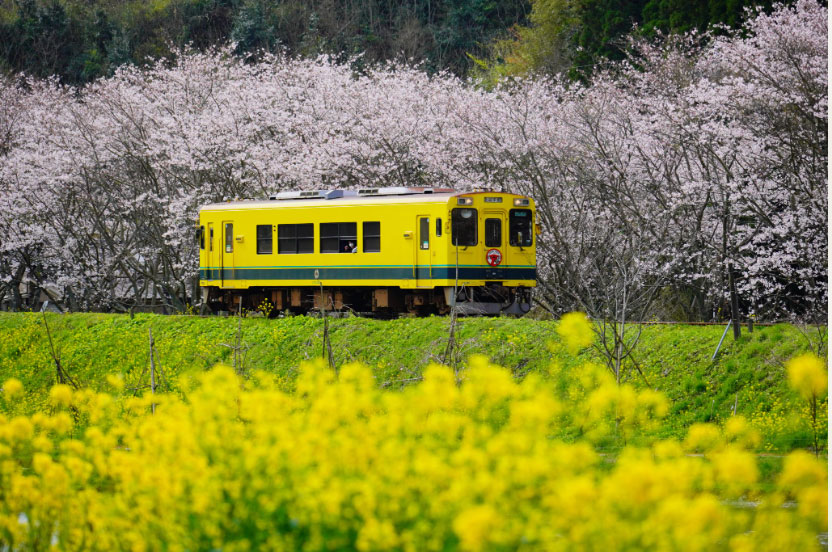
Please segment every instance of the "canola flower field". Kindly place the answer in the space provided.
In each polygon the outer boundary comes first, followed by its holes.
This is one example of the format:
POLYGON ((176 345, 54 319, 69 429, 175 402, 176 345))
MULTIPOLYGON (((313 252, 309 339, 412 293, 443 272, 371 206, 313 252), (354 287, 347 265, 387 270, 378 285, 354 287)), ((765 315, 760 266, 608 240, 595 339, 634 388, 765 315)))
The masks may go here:
MULTIPOLYGON (((457 368, 429 362, 412 382, 392 387, 385 368, 344 361, 335 371, 320 360, 302 362, 289 374, 256 367, 218 365, 198 370, 159 370, 166 382, 154 394, 136 384, 139 376, 114 364, 106 374, 84 369, 61 341, 63 363, 82 385, 55 384, 53 366, 48 377, 21 369, 21 360, 32 355, 37 343, 21 339, 37 324, 35 315, 15 315, 0 340, 0 550, 820 550, 819 537, 827 532, 826 361, 802 351, 783 361, 766 392, 783 389, 782 409, 824 435, 818 457, 805 446, 783 451, 773 471, 763 453, 767 427, 740 413, 674 426, 673 417, 687 419, 670 395, 632 379, 619 385, 591 352, 593 333, 581 315, 547 326, 546 365, 520 372, 511 351, 502 350, 503 368, 476 354, 457 368)), ((659 366, 646 374, 653 377, 668 368, 659 366)), ((489 327, 474 327, 481 340, 489 327)), ((138 357, 144 353, 135 347, 125 353, 138 357)), ((491 332, 517 331, 493 325, 491 332)))

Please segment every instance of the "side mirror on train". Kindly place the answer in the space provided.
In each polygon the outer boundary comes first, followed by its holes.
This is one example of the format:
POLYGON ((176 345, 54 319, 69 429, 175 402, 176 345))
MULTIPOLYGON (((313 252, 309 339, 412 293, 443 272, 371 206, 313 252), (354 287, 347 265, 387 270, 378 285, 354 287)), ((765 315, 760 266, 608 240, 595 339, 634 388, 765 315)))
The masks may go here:
POLYGON ((535 223, 535 234, 539 236, 542 232, 542 229, 540 224, 539 223, 535 223))

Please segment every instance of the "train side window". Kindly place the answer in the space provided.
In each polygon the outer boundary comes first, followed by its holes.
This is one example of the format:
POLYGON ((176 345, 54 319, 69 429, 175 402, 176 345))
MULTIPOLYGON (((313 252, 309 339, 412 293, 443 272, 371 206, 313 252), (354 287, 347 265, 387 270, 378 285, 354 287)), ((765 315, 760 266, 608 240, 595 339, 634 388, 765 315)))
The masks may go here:
POLYGON ((205 226, 203 225, 199 227, 198 238, 199 236, 199 245, 201 250, 205 250, 205 226))
POLYGON ((355 249, 357 240, 356 234, 357 230, 357 223, 353 222, 342 222, 338 223, 320 223, 320 253, 351 253, 355 249))
POLYGON ((272 225, 257 225, 256 229, 257 239, 257 254, 273 254, 272 231, 272 225))
POLYGON ((225 223, 225 252, 229 253, 233 252, 233 223, 225 223))
POLYGON ((437 217, 436 222, 436 237, 441 237, 442 235, 442 219, 437 217))
POLYGON ((307 224, 282 224, 278 225, 278 254, 289 254, 314 253, 314 226, 311 222, 307 224))
POLYGON ((213 242, 214 232, 213 225, 209 225, 209 251, 213 251, 213 242))
POLYGON ((500 247, 502 242, 501 233, 501 220, 496 218, 489 218, 485 220, 485 243, 486 247, 500 247))
POLYGON ((420 249, 425 250, 429 249, 429 228, 430 230, 429 218, 424 217, 419 219, 420 223, 419 237, 420 249))
POLYGON ((380 252, 380 222, 374 221, 376 222, 363 222, 363 252, 380 252))
POLYGON ((533 242, 532 225, 532 212, 528 209, 511 209, 509 217, 509 241, 510 245, 515 246, 527 247, 531 246, 533 242))
POLYGON ((477 210, 472 208, 456 208, 452 210, 451 219, 452 244, 459 246, 471 246, 476 245, 478 240, 477 229, 477 210))
POLYGON ((314 253, 314 224, 310 223, 302 224, 297 225, 297 249, 298 253, 314 253))

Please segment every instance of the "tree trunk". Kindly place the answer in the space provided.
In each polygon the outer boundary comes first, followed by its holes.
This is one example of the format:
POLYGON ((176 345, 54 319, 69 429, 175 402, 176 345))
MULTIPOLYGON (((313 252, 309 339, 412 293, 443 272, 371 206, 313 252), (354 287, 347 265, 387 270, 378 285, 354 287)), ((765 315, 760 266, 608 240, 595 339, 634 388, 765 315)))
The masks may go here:
POLYGON ((741 337, 741 331, 739 317, 738 295, 736 290, 735 273, 733 264, 728 265, 731 302, 731 318, 733 326, 734 339, 737 340, 741 337))

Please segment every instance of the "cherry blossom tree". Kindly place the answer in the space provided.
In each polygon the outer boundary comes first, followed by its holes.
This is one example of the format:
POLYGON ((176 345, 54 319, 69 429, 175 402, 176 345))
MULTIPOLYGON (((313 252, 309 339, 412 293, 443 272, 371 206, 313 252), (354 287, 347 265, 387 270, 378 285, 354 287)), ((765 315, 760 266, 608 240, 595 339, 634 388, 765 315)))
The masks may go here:
POLYGON ((199 205, 228 199, 263 197, 281 190, 398 185, 427 185, 510 190, 534 196, 543 233, 538 242, 541 302, 555 313, 582 307, 602 320, 617 321, 611 333, 624 336, 622 323, 661 313, 688 319, 718 319, 726 297, 729 266, 734 269, 744 308, 767 318, 825 313, 827 297, 827 9, 810 0, 754 14, 741 32, 670 37, 654 42, 633 40, 631 60, 611 65, 586 84, 536 79, 513 81, 489 91, 447 74, 429 75, 415 67, 393 65, 366 68, 359 74, 327 58, 301 60, 266 54, 250 64, 234 56, 232 47, 208 52, 186 51, 146 69, 129 67, 78 90, 22 77, 0 81, 0 298, 21 309, 20 283, 27 282, 73 308, 124 310, 147 302, 175 310, 197 300, 195 222, 199 205))

